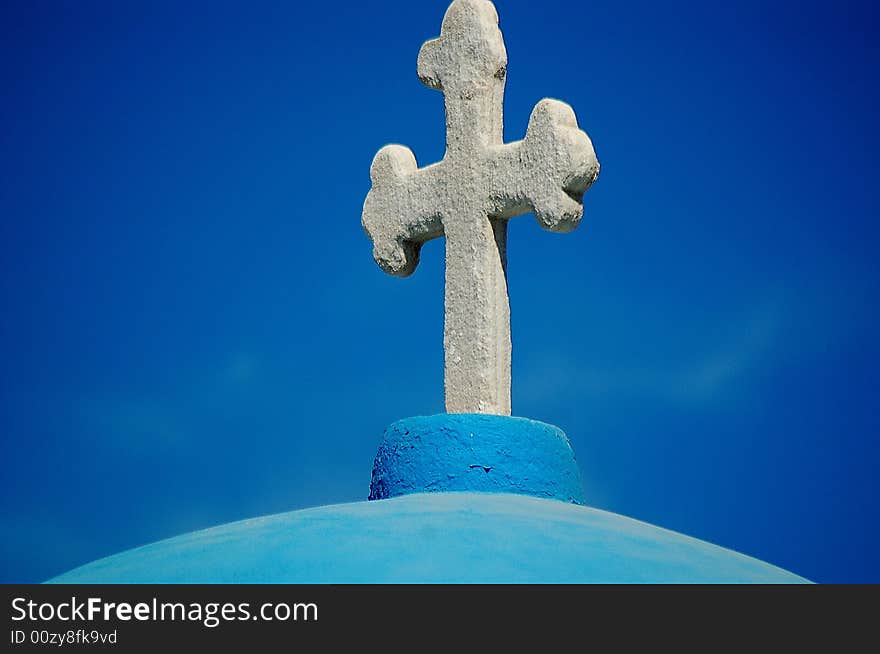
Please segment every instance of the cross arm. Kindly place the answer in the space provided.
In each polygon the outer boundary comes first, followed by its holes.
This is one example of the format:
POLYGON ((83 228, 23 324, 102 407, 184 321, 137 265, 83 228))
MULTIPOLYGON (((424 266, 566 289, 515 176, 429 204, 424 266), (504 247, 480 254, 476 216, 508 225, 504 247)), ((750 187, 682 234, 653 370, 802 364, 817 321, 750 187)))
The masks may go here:
POLYGON ((379 150, 372 163, 370 172, 372 187, 365 200, 362 216, 362 226, 373 243, 373 255, 376 262, 384 271, 395 276, 404 277, 410 275, 418 264, 421 245, 428 240, 441 236, 443 229, 435 199, 433 208, 430 201, 436 197, 436 168, 439 164, 419 170, 414 154, 409 148, 399 145, 388 145, 379 150))
POLYGON ((490 148, 490 215, 507 218, 532 211, 540 225, 549 231, 568 232, 576 227, 582 216, 582 197, 598 176, 599 164, 590 139, 578 126, 574 112, 569 105, 558 100, 544 99, 537 104, 531 114, 525 138, 520 141, 490 148))

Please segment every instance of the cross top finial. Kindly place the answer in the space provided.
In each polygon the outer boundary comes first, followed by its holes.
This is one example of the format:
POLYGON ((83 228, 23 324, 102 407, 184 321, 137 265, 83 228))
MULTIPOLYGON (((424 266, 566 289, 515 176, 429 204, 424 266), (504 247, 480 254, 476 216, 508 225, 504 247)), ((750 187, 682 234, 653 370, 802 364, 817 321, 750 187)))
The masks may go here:
POLYGON ((503 121, 502 116, 503 91, 507 65, 507 55, 494 6, 486 0, 456 0, 447 10, 442 23, 440 36, 424 43, 419 53, 417 68, 419 78, 428 87, 443 91, 446 100, 447 120, 447 154, 453 154, 460 149, 467 149, 502 142, 503 121))
POLYGON ((558 100, 542 99, 533 110, 524 140, 503 144, 503 94, 507 68, 507 55, 494 6, 487 0, 455 0, 446 12, 439 37, 426 42, 419 53, 417 70, 422 83, 443 92, 446 110, 446 154, 441 162, 419 169, 411 149, 399 145, 386 145, 376 154, 370 172, 373 185, 364 203, 362 225, 373 242, 373 257, 386 273, 406 277, 416 268, 422 243, 440 236, 446 236, 445 324, 444 331, 446 408, 449 413, 479 413, 510 414, 510 334, 506 271, 507 219, 532 211, 543 228, 557 232, 571 231, 580 221, 582 196, 598 175, 599 165, 589 138, 578 127, 573 109, 558 100))
POLYGON ((429 87, 440 90, 457 86, 483 84, 490 78, 503 79, 506 72, 507 55, 494 6, 485 0, 458 0, 451 5, 445 14, 441 27, 441 35, 424 43, 419 53, 417 68, 419 79, 429 87))

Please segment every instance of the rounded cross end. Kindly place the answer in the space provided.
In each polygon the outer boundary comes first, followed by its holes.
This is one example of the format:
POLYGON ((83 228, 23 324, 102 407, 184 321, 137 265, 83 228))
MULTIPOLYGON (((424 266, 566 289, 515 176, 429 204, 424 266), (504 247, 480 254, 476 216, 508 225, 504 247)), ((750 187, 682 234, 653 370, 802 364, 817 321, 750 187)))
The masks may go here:
POLYGON ((370 170, 371 180, 374 186, 382 186, 394 180, 398 180, 416 171, 418 167, 414 153, 407 146, 391 144, 381 148, 374 157, 370 170))
POLYGON ((424 43, 418 55, 417 72, 420 80, 428 87, 438 90, 476 85, 484 87, 487 81, 503 81, 506 75, 507 57, 502 34, 498 26, 498 15, 493 4, 487 0, 455 0, 447 10, 442 23, 440 36, 424 43))
POLYGON ((395 277, 406 277, 411 275, 418 265, 420 253, 420 244, 407 241, 392 241, 374 243, 373 254, 374 259, 383 271, 395 277))

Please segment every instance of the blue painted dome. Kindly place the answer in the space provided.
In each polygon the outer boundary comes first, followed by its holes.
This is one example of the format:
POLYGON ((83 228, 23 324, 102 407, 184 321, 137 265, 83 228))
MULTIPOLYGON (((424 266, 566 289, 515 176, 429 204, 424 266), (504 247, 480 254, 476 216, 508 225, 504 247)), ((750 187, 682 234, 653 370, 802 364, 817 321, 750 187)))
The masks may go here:
POLYGON ((52 579, 50 583, 680 583, 805 583, 803 578, 762 561, 684 535, 584 505, 583 491, 573 453, 563 432, 553 426, 519 418, 444 414, 403 420, 388 428, 374 464, 370 501, 319 507, 236 522, 175 537, 95 561, 52 579))
POLYGON ((510 494, 452 492, 406 495, 391 499, 327 506, 241 521, 168 539, 90 563, 51 580, 56 583, 407 583, 411 582, 506 583, 569 583, 710 582, 791 583, 805 580, 770 564, 699 540, 618 515, 557 500, 510 494))

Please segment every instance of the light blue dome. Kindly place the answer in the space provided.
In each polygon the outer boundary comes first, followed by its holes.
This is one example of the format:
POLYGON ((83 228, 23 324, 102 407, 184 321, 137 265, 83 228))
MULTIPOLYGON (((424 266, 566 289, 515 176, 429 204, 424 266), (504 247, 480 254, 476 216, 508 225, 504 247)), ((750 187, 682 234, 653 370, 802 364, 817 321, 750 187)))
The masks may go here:
POLYGON ((762 561, 680 534, 608 512, 586 507, 577 465, 565 434, 556 427, 523 418, 466 414, 440 415, 399 420, 388 428, 374 462, 370 501, 320 507, 236 522, 175 537, 92 562, 49 581, 55 583, 703 583, 804 583, 805 579, 762 561))
POLYGON ((392 499, 327 506, 241 521, 168 539, 96 561, 52 579, 53 583, 407 583, 411 582, 466 583, 680 583, 803 583, 807 580, 772 565, 699 540, 611 513, 555 500, 510 494, 448 492, 406 495, 392 499))

